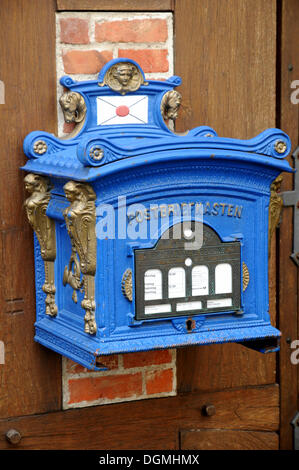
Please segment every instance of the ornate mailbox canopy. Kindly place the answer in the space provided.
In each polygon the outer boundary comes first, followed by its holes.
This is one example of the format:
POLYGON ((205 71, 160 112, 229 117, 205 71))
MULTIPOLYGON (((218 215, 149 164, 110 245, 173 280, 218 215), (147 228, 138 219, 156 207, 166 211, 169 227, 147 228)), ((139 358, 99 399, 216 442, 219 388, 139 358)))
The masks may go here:
POLYGON ((293 171, 285 159, 291 148, 289 137, 279 129, 268 129, 249 141, 218 137, 212 128, 203 125, 181 135, 172 132, 170 123, 176 119, 182 96, 175 89, 182 81, 176 75, 165 81, 147 81, 139 65, 130 59, 114 59, 102 68, 97 80, 78 82, 69 77, 63 77, 60 82, 67 90, 60 99, 65 121, 77 124, 69 138, 60 139, 46 132, 32 131, 24 140, 24 151, 29 160, 22 169, 29 173, 24 180, 29 195, 25 203, 28 219, 35 232, 35 257, 37 314, 35 340, 89 368, 100 370, 100 355, 155 349, 225 342, 237 342, 264 352, 277 350, 280 332, 271 326, 268 311, 268 221, 270 204, 270 232, 279 216, 280 201, 273 185, 270 203, 270 186, 283 171, 293 171))

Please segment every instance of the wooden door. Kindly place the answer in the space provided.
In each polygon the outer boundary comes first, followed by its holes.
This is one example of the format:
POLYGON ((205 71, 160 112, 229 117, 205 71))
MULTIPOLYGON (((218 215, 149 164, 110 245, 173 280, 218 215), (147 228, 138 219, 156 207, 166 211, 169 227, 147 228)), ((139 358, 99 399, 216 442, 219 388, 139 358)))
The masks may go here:
MULTIPOLYGON (((298 371, 290 362, 289 338, 297 339, 298 319, 296 306, 297 298, 297 269, 288 258, 292 248, 292 208, 284 211, 280 230, 272 240, 269 273, 270 307, 271 321, 283 330, 282 350, 278 357, 273 354, 265 356, 235 344, 178 349, 177 370, 178 396, 174 397, 65 411, 61 411, 61 358, 33 342, 35 309, 32 232, 25 219, 22 205, 25 197, 20 166, 26 161, 21 148, 26 133, 38 129, 56 131, 55 30, 55 12, 83 10, 173 11, 175 27, 175 73, 183 78, 181 115, 177 122, 177 130, 182 131, 198 125, 211 125, 220 135, 238 138, 250 138, 269 127, 281 126, 292 137, 295 148, 298 143, 298 106, 290 105, 290 80, 298 78, 298 42, 295 35, 299 14, 298 0, 265 0, 261 3, 254 0, 118 0, 1 0, 1 79, 5 85, 5 104, 1 105, 1 188, 0 199, 1 221, 0 237, 1 249, 1 283, 0 338, 5 344, 5 365, 0 365, 1 394, 0 399, 0 449, 11 448, 4 435, 9 428, 16 428, 23 435, 18 447, 24 449, 198 449, 274 449, 281 448, 292 448, 292 432, 290 422, 298 406, 298 371)), ((292 188, 292 176, 285 176, 283 190, 292 188)))
MULTIPOLYGON (((190 22, 187 29, 179 19, 176 28, 176 34, 185 38, 186 44, 192 44, 192 49, 187 48, 178 40, 176 46, 176 73, 183 76, 182 94, 184 98, 183 111, 183 118, 179 123, 179 129, 191 127, 196 122, 212 125, 219 135, 243 138, 250 138, 267 128, 276 126, 276 1, 257 2, 253 0, 240 0, 226 1, 209 0, 198 2, 188 1, 177 4, 176 18, 183 16, 190 22)), ((276 358, 274 354, 265 356, 236 344, 185 349, 179 352, 178 385, 182 392, 207 392, 213 390, 226 390, 231 401, 235 402, 233 395, 237 388, 242 397, 244 392, 256 393, 257 401, 260 391, 268 386, 269 393, 272 397, 277 393, 272 416, 278 418, 279 396, 277 380, 276 358)), ((273 427, 265 425, 267 443, 260 441, 260 429, 257 422, 253 434, 240 433, 241 426, 230 425, 229 420, 223 420, 218 435, 203 430, 183 433, 182 444, 184 448, 208 447, 233 448, 252 448, 268 446, 278 448, 278 420, 273 427), (254 434, 259 444, 251 442, 254 434)), ((275 239, 271 248, 270 273, 270 312, 272 323, 276 323, 276 308, 275 239)), ((216 427, 213 422, 215 416, 207 419, 211 428, 216 427)), ((242 399, 241 407, 246 406, 246 401, 242 399)), ((217 406, 215 417, 219 411, 217 406)))

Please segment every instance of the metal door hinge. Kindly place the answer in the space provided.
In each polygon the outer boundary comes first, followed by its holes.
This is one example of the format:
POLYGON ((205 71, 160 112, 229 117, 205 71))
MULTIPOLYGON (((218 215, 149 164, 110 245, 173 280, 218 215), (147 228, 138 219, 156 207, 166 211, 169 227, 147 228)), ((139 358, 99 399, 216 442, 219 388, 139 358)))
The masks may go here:
POLYGON ((299 450, 299 412, 297 412, 295 416, 291 422, 294 428, 294 434, 293 432, 294 439, 293 437, 294 446, 294 450, 299 450))
POLYGON ((283 201, 284 206, 294 206, 294 220, 293 243, 293 252, 290 256, 299 268, 299 146, 295 151, 292 156, 294 158, 295 166, 296 174, 295 172, 294 187, 294 191, 286 191, 281 194, 283 201))

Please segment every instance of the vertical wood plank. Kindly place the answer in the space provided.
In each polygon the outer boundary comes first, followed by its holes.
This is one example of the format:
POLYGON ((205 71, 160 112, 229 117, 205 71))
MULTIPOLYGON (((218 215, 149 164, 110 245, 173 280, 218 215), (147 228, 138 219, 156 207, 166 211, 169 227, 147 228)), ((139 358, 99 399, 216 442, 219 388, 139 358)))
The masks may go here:
MULTIPOLYGON (((269 127, 275 127, 276 111, 276 0, 268 0, 258 2, 251 0, 175 0, 175 74, 182 76, 183 83, 180 89, 183 97, 181 116, 177 121, 176 127, 179 132, 200 125, 209 125, 217 131, 218 135, 239 138, 251 138, 269 127)), ((248 385, 272 383, 276 382, 276 359, 275 354, 264 356, 238 345, 227 345, 220 345, 178 350, 178 389, 182 391, 199 390, 211 390, 248 385)), ((270 274, 270 310, 273 324, 276 316, 276 276, 275 243, 273 241, 270 274)))
POLYGON ((276 0, 266 0, 259 2, 252 0, 176 0, 175 17, 175 31, 176 35, 175 52, 175 73, 182 76, 183 83, 180 89, 183 96, 181 117, 177 121, 177 130, 182 131, 198 125, 209 125, 217 131, 218 135, 237 138, 251 138, 265 129, 275 125, 276 85, 276 0))
MULTIPOLYGON (((293 246, 293 209, 289 207, 284 207, 279 232, 279 327, 282 331, 281 350, 279 355, 280 361, 281 420, 280 439, 280 449, 292 449, 293 430, 290 423, 299 407, 298 397, 299 383, 298 365, 291 364, 290 357, 293 350, 290 347, 290 342, 298 338, 299 331, 298 300, 298 269, 290 258, 293 246)), ((281 84, 280 117, 278 124, 291 138, 294 151, 299 144, 299 104, 291 103, 291 93, 295 91, 291 87, 292 80, 299 80, 299 45, 298 38, 299 4, 298 0, 283 0, 281 12, 281 37, 280 80, 281 84)), ((282 191, 293 189, 293 176, 285 173, 282 185, 282 191)), ((289 162, 293 167, 293 160, 290 155, 289 162)))
POLYGON ((24 173, 18 169, 26 160, 22 150, 23 138, 31 131, 39 129, 55 132, 56 127, 55 36, 55 0, 2 0, 0 7, 1 22, 0 37, 1 50, 0 61, 0 78, 5 84, 5 104, 1 104, 0 115, 1 122, 0 131, 1 144, 0 151, 0 221, 1 262, 0 339, 5 343, 5 364, 0 366, 0 417, 23 415, 60 409, 61 404, 61 372, 59 356, 34 343, 34 329, 35 305, 33 255, 33 234, 24 215, 23 203, 25 196, 23 186, 24 173))

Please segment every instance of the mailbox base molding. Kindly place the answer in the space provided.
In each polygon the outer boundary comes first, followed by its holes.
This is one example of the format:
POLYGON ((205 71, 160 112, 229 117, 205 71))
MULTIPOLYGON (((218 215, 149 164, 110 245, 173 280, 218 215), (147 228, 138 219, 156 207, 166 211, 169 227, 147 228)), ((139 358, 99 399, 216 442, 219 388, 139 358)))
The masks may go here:
POLYGON ((135 352, 148 350, 183 347, 183 346, 216 344, 223 343, 236 342, 252 349, 258 350, 263 353, 277 351, 280 337, 280 331, 268 324, 253 325, 228 329, 222 329, 210 331, 204 330, 200 333, 173 334, 148 338, 128 339, 124 339, 121 341, 117 338, 108 342, 104 342, 100 339, 86 335, 81 335, 67 327, 56 323, 54 326, 50 319, 45 318, 35 324, 36 330, 35 340, 44 346, 53 350, 92 370, 107 370, 107 367, 98 367, 96 362, 100 362, 100 357, 104 355, 135 352), (267 345, 272 345, 270 350, 267 345))

